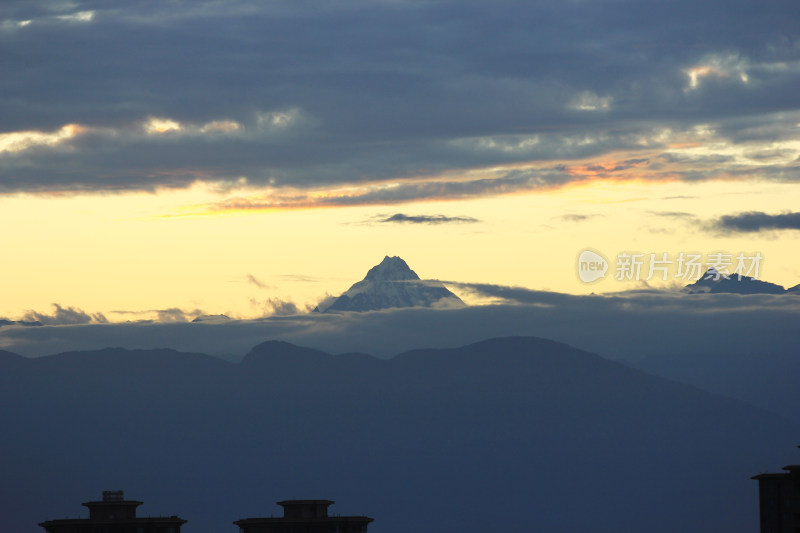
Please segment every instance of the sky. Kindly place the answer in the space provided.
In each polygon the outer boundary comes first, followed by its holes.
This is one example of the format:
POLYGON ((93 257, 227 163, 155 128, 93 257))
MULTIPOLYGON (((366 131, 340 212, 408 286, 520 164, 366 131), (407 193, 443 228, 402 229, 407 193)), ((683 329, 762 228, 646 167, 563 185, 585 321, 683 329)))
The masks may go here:
MULTIPOLYGON (((673 290, 693 281, 679 270, 678 257, 699 256, 704 270, 715 261, 735 270, 738 255, 753 276, 788 287, 800 284, 800 10, 795 0, 634 2, 625 0, 494 1, 339 0, 335 1, 4 1, 0 11, 0 318, 79 326, 147 320, 172 324, 210 313, 285 324, 284 315, 302 315, 323 298, 343 292, 386 255, 402 257, 424 279, 440 279, 470 304, 499 303, 508 292, 581 298, 628 291, 673 290), (576 262, 585 249, 598 254, 608 262, 608 274, 590 284, 581 279, 576 262), (641 274, 618 269, 625 258, 642 254, 641 274), (666 269, 648 275, 655 259, 666 269)), ((33 333, 14 330, 0 344, 8 348, 33 333)))

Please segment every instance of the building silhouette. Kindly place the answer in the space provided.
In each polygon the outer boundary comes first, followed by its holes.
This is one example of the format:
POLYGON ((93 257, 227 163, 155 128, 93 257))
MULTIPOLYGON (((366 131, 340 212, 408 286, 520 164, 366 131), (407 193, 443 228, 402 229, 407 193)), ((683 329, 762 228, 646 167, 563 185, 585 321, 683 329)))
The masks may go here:
POLYGON ((252 518, 241 519, 232 523, 240 527, 240 533, 366 533, 368 524, 375 519, 364 516, 329 516, 327 508, 335 502, 329 500, 284 500, 276 503, 284 508, 284 517, 252 518))
POLYGON ((179 533, 181 526, 188 521, 175 516, 138 518, 135 509, 144 502, 133 500, 125 500, 123 491, 118 491, 103 491, 102 500, 86 502, 81 504, 89 509, 89 517, 76 519, 61 519, 45 521, 39 524, 49 533, 179 533))
POLYGON ((779 473, 766 473, 757 475, 751 478, 758 481, 759 485, 760 533, 800 533, 800 465, 787 465, 781 469, 787 472, 779 473))

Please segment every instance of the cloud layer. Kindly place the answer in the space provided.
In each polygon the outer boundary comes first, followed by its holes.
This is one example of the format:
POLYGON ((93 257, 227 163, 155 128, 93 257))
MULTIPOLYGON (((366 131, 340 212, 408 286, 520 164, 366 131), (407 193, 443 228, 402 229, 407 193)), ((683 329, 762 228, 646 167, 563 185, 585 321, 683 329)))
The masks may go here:
POLYGON ((102 313, 88 313, 82 310, 71 307, 63 307, 55 302, 52 307, 56 308, 52 314, 43 313, 32 310, 25 313, 23 320, 29 322, 39 322, 44 325, 77 325, 93 323, 107 323, 108 321, 102 313))
POLYGON ((756 10, 746 1, 682 0, 661 6, 629 0, 621 2, 369 2, 349 0, 321 6, 295 2, 128 2, 116 5, 97 0, 59 4, 13 0, 5 3, 0 26, 5 75, 0 80, 0 192, 145 190, 184 186, 200 181, 270 187, 270 194, 227 199, 229 208, 401 202, 429 198, 500 194, 604 177, 691 180, 730 177, 797 181, 800 140, 796 126, 800 116, 800 19, 793 0, 778 0, 756 10), (621 163, 579 166, 581 160, 622 152, 621 163), (352 194, 308 195, 308 191, 368 185, 352 194))
MULTIPOLYGON (((635 291, 605 296, 581 296, 488 284, 448 284, 455 289, 471 291, 496 300, 497 304, 444 310, 411 308, 364 313, 304 314, 213 324, 179 322, 165 323, 124 323, 42 327, 5 327, 0 330, 0 348, 31 356, 45 355, 71 349, 95 349, 113 345, 131 348, 173 348, 238 358, 263 340, 278 339, 335 353, 363 352, 385 357, 419 347, 452 347, 492 337, 519 335, 544 337, 559 341, 612 358, 638 359, 649 355, 688 354, 721 354, 792 353, 799 340, 796 325, 800 307, 800 297, 793 295, 688 294, 660 291, 635 291)), ((266 301, 264 309, 278 315, 291 310, 278 301, 266 301)))

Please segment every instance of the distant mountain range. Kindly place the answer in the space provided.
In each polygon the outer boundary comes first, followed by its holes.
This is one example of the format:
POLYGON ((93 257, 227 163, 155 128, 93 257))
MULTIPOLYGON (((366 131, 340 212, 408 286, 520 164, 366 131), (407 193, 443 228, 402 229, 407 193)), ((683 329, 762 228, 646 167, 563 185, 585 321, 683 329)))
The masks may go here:
POLYGON ((709 268, 704 275, 695 282, 686 286, 683 290, 689 294, 706 293, 762 294, 776 294, 793 293, 800 294, 800 285, 787 289, 780 285, 737 274, 723 275, 714 268, 709 268))
POLYGON ((44 324, 39 321, 27 321, 19 320, 19 321, 4 319, 0 319, 0 327, 7 326, 43 326, 44 324))
POLYGON ((6 352, 0 353, 0 472, 0 510, 5 531, 39 533, 38 521, 74 516, 75 503, 104 489, 121 489, 146 503, 141 515, 176 513, 189 520, 186 533, 231 531, 233 519, 269 513, 275 501, 288 498, 328 498, 352 505, 339 510, 344 514, 367 514, 375 518, 371 533, 510 530, 561 533, 592 530, 648 533, 758 531, 758 494, 750 476, 788 462, 784 452, 794 446, 800 426, 767 411, 649 374, 541 337, 497 338, 453 349, 419 349, 384 360, 364 354, 334 355, 273 340, 256 346, 237 364, 205 355, 163 350, 129 350, 113 348, 28 359, 6 352))
MULTIPOLYGON (((386 256, 380 263, 369 270, 364 279, 354 284, 338 297, 332 297, 319 304, 313 311, 326 313, 352 311, 363 312, 397 308, 444 308, 465 307, 465 303, 442 283, 435 280, 421 280, 402 258, 386 256)), ((732 275, 725 277, 711 267, 695 282, 685 286, 682 290, 686 294, 719 293, 748 294, 789 294, 800 295, 800 284, 787 289, 780 285, 745 276, 732 275)), ((200 315, 190 322, 196 323, 219 324, 230 322, 230 318, 223 314, 200 315)), ((44 326, 41 321, 8 320, 0 318, 0 329, 4 326, 44 326)))
POLYGON ((363 280, 356 283, 340 296, 320 304, 314 311, 319 312, 352 311, 362 312, 393 308, 422 307, 445 307, 464 306, 463 301, 445 287, 440 281, 422 281, 401 257, 386 256, 381 263, 371 268, 363 280))

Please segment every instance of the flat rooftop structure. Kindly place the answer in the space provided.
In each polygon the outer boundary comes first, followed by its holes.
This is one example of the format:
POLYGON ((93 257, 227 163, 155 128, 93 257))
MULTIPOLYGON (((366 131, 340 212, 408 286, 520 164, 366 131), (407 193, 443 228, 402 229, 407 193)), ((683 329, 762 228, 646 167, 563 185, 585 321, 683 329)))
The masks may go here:
POLYGON ((143 502, 136 500, 125 500, 123 491, 104 491, 102 500, 85 502, 81 504, 89 509, 89 518, 49 520, 38 524, 49 533, 106 533, 110 531, 133 531, 137 533, 180 533, 180 527, 188 521, 175 516, 136 518, 136 510, 143 502))
POLYGON ((246 518, 232 522, 239 527, 241 533, 286 533, 298 531, 305 533, 366 533, 368 525, 375 519, 364 516, 328 516, 328 508, 335 501, 327 500, 285 500, 277 502, 284 510, 284 516, 278 517, 246 518))

